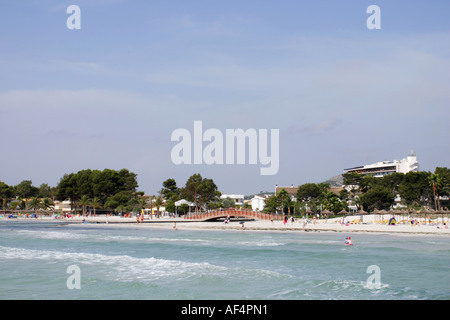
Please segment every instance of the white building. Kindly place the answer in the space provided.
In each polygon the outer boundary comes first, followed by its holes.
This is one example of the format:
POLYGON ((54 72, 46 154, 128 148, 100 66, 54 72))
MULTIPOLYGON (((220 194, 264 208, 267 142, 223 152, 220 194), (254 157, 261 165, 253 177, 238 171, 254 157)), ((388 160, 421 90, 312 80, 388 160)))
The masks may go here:
POLYGON ((263 211, 265 206, 265 202, 269 196, 263 195, 255 195, 251 200, 251 204, 253 212, 254 211, 263 211))
POLYGON ((54 210, 60 210, 64 212, 72 211, 71 210, 71 202, 70 200, 58 201, 60 200, 55 200, 53 206, 54 210))
POLYGON ((416 155, 413 150, 412 150, 407 157, 401 160, 385 161, 377 162, 372 164, 361 166, 345 169, 345 173, 350 173, 354 172, 359 173, 366 175, 372 175, 376 177, 380 177, 386 175, 397 172, 402 173, 412 172, 410 171, 417 172, 419 169, 419 164, 416 155))

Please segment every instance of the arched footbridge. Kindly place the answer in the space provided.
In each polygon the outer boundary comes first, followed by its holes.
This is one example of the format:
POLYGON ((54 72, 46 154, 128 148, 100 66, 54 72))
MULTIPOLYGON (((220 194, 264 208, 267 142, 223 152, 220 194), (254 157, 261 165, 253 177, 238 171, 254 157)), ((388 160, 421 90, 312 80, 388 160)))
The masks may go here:
POLYGON ((259 220, 282 220, 284 216, 280 215, 263 213, 262 212, 247 210, 235 210, 232 209, 228 210, 213 211, 202 213, 191 213, 187 214, 184 218, 188 220, 203 221, 225 218, 245 218, 259 220))

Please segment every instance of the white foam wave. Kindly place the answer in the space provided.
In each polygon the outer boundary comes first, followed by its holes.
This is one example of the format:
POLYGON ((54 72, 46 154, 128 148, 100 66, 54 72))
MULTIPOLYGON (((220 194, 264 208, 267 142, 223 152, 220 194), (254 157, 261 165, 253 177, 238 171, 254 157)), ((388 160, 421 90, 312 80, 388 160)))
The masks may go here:
POLYGON ((77 240, 89 238, 89 236, 85 234, 56 231, 46 231, 26 230, 20 230, 16 231, 19 235, 27 237, 31 237, 43 239, 69 240, 77 240))
POLYGON ((93 253, 53 251, 49 250, 39 250, 8 247, 0 246, 0 259, 39 260, 54 262, 61 262, 66 265, 73 264, 78 264, 83 271, 83 266, 93 270, 93 272, 99 272, 111 280, 122 281, 137 281, 150 282, 162 278, 173 281, 195 277, 217 277, 227 279, 233 277, 249 279, 256 278, 260 279, 287 276, 276 272, 262 269, 251 269, 220 266, 211 264, 207 262, 190 262, 175 260, 162 259, 151 257, 146 258, 134 257, 127 255, 109 255, 93 253), (89 266, 95 266, 91 268, 89 266))
POLYGON ((151 237, 130 235, 118 235, 96 234, 89 234, 69 232, 62 231, 32 230, 19 230, 15 231, 18 235, 28 237, 43 239, 68 240, 88 240, 92 239, 96 241, 103 241, 108 242, 112 241, 123 242, 147 242, 156 243, 154 242, 162 243, 166 242, 173 243, 171 242, 186 243, 196 243, 207 244, 213 242, 210 240, 199 239, 181 238, 155 237, 151 237))

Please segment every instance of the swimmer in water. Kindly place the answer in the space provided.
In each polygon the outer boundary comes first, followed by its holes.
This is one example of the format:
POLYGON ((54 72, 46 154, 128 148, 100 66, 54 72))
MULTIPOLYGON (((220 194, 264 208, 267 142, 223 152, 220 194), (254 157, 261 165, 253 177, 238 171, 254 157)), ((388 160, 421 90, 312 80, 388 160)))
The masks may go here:
POLYGON ((344 243, 347 245, 353 245, 352 242, 351 237, 347 237, 344 243))

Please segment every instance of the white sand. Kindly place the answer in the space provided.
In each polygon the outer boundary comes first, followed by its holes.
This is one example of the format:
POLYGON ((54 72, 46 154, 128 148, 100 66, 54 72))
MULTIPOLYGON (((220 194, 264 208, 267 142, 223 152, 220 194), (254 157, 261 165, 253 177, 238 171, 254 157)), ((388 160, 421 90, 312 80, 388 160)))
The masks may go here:
MULTIPOLYGON (((85 223, 94 223, 100 225, 105 225, 117 227, 124 226, 129 227, 173 229, 175 223, 178 230, 210 229, 219 230, 286 231, 297 232, 317 231, 340 232, 357 232, 390 233, 414 235, 422 235, 427 234, 450 236, 450 229, 445 227, 442 222, 442 218, 434 220, 429 224, 424 218, 420 219, 421 223, 413 226, 406 221, 396 225, 388 225, 379 221, 383 219, 385 223, 391 216, 382 217, 374 215, 367 215, 363 217, 363 223, 359 222, 360 217, 347 217, 347 221, 354 222, 346 225, 340 223, 340 218, 324 220, 317 220, 314 224, 312 220, 303 227, 304 221, 297 219, 293 224, 289 221, 285 224, 281 221, 270 221, 266 220, 258 221, 245 221, 243 229, 239 221, 232 221, 228 224, 221 222, 195 222, 178 218, 145 219, 143 223, 137 223, 135 218, 111 217, 100 216, 96 217, 76 217, 65 219, 57 219, 49 217, 41 217, 37 219, 25 218, 12 219, 4 218, 0 218, 2 220, 52 221, 56 221, 72 223, 83 223, 83 218, 85 223)), ((448 220, 445 216, 444 221, 449 226, 448 220)))

